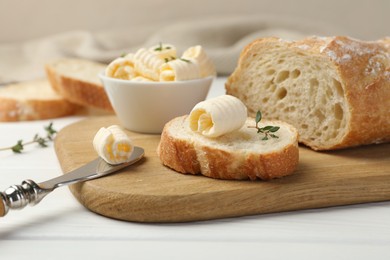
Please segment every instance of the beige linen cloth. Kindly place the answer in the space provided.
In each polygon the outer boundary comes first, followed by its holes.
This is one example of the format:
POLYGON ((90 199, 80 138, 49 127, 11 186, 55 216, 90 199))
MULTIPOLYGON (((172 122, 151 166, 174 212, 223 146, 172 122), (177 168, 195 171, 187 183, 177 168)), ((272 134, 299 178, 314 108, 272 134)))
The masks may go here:
POLYGON ((251 17, 226 17, 212 18, 193 21, 180 22, 161 28, 154 27, 132 28, 120 31, 93 32, 83 31, 72 31, 49 36, 20 43, 0 45, 0 84, 5 84, 11 82, 28 80, 45 77, 44 64, 51 60, 62 57, 73 57, 87 59, 106 63, 126 52, 134 51, 141 47, 152 46, 161 42, 174 44, 180 53, 187 48, 199 44, 203 46, 215 63, 219 75, 228 75, 234 70, 240 53, 245 46, 256 38, 268 36, 277 36, 289 40, 298 39, 308 35, 326 35, 330 33, 330 28, 310 22, 278 17, 251 17))

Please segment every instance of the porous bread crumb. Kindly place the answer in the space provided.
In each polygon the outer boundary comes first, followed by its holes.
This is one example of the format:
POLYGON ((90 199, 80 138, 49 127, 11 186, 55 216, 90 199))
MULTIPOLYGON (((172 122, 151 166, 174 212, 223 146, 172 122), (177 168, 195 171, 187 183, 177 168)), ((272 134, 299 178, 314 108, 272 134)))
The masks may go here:
POLYGON ((259 108, 266 118, 286 121, 298 128, 301 142, 317 150, 335 149, 365 144, 375 143, 378 139, 384 142, 390 139, 390 121, 389 117, 390 95, 390 52, 381 41, 375 42, 365 42, 352 39, 348 37, 310 37, 300 41, 292 42, 286 42, 277 38, 266 38, 255 41, 248 46, 241 55, 238 66, 226 83, 227 94, 233 95, 242 100, 248 109, 249 115, 253 116, 259 108))

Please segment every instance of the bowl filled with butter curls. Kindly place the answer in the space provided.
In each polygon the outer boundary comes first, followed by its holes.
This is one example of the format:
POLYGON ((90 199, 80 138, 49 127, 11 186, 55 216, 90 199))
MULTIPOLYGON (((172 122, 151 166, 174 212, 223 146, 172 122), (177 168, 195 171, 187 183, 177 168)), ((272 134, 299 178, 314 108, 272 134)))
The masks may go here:
POLYGON ((178 116, 188 114, 194 105, 205 99, 216 74, 215 65, 200 45, 190 47, 179 56, 174 45, 161 43, 149 48, 142 48, 133 53, 126 54, 112 61, 99 76, 116 114, 122 126, 129 130, 137 132, 155 134, 161 133, 165 123, 178 116))

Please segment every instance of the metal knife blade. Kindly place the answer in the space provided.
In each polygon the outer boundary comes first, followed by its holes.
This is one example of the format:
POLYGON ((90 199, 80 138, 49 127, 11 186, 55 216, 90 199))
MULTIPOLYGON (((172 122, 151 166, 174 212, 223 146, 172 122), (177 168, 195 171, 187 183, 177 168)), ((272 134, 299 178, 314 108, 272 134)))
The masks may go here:
POLYGON ((134 150, 128 162, 116 165, 112 165, 107 163, 102 159, 98 158, 68 173, 63 175, 44 182, 40 183, 37 185, 43 189, 47 189, 52 190, 56 188, 64 185, 68 185, 82 181, 90 180, 104 176, 117 171, 126 167, 138 161, 143 157, 144 153, 144 149, 140 147, 134 147, 134 150))
POLYGON ((4 216, 8 213, 9 209, 23 209, 27 204, 36 205, 48 194, 55 189, 55 188, 101 177, 120 170, 142 159, 144 155, 144 149, 140 147, 134 147, 134 150, 128 162, 116 165, 107 164, 103 159, 98 158, 68 173, 63 175, 38 184, 31 180, 24 180, 21 185, 15 185, 11 186, 3 192, 0 192, 0 217, 4 216))

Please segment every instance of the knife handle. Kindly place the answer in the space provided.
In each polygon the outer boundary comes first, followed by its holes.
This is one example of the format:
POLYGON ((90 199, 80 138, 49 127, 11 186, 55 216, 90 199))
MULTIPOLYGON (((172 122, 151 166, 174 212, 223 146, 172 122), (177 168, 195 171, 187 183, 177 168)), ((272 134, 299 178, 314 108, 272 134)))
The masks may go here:
POLYGON ((31 180, 24 180, 21 185, 13 185, 11 186, 3 192, 0 192, 0 217, 4 216, 8 213, 9 209, 21 209, 28 205, 34 206, 40 202, 47 194, 51 192, 51 190, 47 190, 40 188, 38 184, 31 180))

